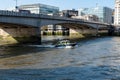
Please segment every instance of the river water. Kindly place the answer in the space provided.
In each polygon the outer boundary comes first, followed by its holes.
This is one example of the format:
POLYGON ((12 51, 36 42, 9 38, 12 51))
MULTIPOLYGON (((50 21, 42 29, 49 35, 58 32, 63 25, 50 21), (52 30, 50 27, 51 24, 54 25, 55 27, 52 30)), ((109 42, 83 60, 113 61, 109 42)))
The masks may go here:
POLYGON ((78 46, 74 48, 70 49, 65 49, 49 48, 34 46, 21 45, 19 46, 4 46, 0 48, 0 80, 120 80, 120 37, 103 37, 101 38, 97 38, 86 40, 78 41, 78 46))

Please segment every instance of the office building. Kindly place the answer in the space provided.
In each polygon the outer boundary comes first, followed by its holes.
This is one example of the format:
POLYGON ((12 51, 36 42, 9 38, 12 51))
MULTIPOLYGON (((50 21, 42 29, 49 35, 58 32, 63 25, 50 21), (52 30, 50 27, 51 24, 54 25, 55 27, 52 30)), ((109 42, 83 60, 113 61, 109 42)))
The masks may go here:
POLYGON ((60 15, 66 17, 71 18, 73 16, 78 16, 78 11, 74 9, 70 10, 62 10, 60 15))
POLYGON ((92 15, 90 14, 98 16, 99 20, 99 22, 108 23, 112 23, 112 9, 111 9, 107 7, 98 7, 98 6, 94 8, 83 8, 78 10, 78 14, 79 16, 88 15, 92 15))
POLYGON ((38 14, 51 15, 58 15, 59 13, 59 8, 54 6, 47 5, 38 3, 39 4, 35 4, 23 5, 19 6, 19 9, 22 10, 28 10, 32 13, 38 14))
POLYGON ((89 14, 91 15, 87 14, 89 15, 77 16, 72 16, 72 18, 85 20, 90 21, 100 22, 99 21, 99 20, 98 16, 94 15, 89 14))
POLYGON ((120 0, 115 0, 115 7, 114 20, 114 24, 116 25, 120 25, 120 0))

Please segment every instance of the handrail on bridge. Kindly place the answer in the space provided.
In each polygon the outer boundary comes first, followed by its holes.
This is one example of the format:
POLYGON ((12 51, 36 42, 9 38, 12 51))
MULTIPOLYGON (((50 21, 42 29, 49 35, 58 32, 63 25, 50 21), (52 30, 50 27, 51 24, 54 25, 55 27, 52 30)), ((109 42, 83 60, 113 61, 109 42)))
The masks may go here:
POLYGON ((74 21, 72 20, 79 22, 80 21, 88 23, 98 24, 109 25, 111 24, 98 22, 93 21, 95 22, 91 21, 88 21, 80 19, 70 18, 63 17, 59 16, 57 16, 51 15, 53 16, 41 14, 28 13, 24 13, 12 11, 4 10, 0 10, 0 15, 1 15, 5 16, 3 15, 8 16, 19 16, 23 17, 21 16, 26 17, 34 17, 39 18, 37 17, 47 18, 54 19, 67 20, 74 21))

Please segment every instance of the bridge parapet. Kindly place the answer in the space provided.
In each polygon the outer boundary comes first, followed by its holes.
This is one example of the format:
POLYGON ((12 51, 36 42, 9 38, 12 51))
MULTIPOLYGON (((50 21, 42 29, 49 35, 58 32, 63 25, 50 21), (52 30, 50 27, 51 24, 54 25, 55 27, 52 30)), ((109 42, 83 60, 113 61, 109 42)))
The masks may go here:
POLYGON ((63 17, 57 16, 53 16, 41 14, 35 14, 29 13, 25 13, 10 11, 0 10, 0 16, 4 16, 13 17, 19 17, 26 18, 30 18, 35 19, 33 18, 41 19, 52 20, 56 21, 54 20, 59 21, 64 21, 68 22, 79 23, 77 24, 81 23, 90 24, 101 25, 105 25, 105 26, 110 24, 98 22, 92 22, 94 21, 90 22, 92 21, 88 21, 80 19, 76 19, 63 17))
MULTIPOLYGON (((7 16, 18 16, 31 17, 40 18, 44 18, 51 19, 49 18, 53 19, 57 19, 68 20, 81 21, 85 21, 81 19, 76 19, 63 17, 57 16, 51 16, 42 14, 38 14, 28 13, 24 13, 11 11, 4 10, 0 10, 0 15, 7 16)), ((85 22, 89 22, 91 21, 87 21, 85 22)))
POLYGON ((23 13, 11 11, 0 10, 0 15, 7 16, 20 16, 33 17, 38 17, 38 15, 37 14, 33 14, 23 13))
MULTIPOLYGON (((40 18, 41 18, 54 19, 52 18, 56 19, 54 18, 59 19, 57 18, 64 20, 62 19, 66 19, 69 20, 67 18, 63 17, 56 16, 52 16, 40 14, 26 13, 17 12, 4 10, 0 10, 0 15, 3 16, 14 16, 27 17, 40 18)), ((69 19, 70 21, 70 18, 69 19)), ((71 20, 72 20, 72 19, 71 18, 71 20)))

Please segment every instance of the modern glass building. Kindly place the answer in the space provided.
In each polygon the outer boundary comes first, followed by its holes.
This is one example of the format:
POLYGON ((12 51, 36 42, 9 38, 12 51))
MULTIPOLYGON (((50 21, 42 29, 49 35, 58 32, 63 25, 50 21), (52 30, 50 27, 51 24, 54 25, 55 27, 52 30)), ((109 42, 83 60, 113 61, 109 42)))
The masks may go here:
POLYGON ((78 10, 78 14, 79 16, 88 15, 92 15, 90 14, 98 16, 100 22, 108 23, 112 23, 112 9, 111 9, 107 7, 97 7, 93 8, 83 8, 78 10))
POLYGON ((114 24, 116 25, 120 25, 120 0, 115 0, 115 11, 114 15, 115 13, 114 18, 114 24))
POLYGON ((31 13, 40 14, 50 15, 54 15, 59 14, 59 8, 54 6, 47 5, 43 4, 30 4, 28 5, 23 5, 19 6, 19 9, 22 10, 30 10, 31 13))

